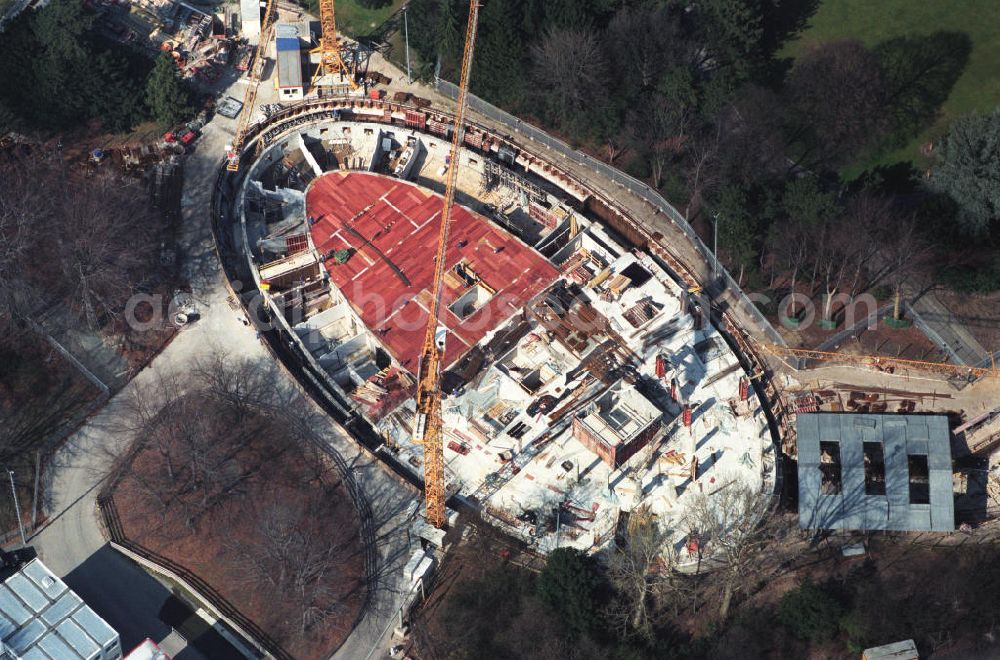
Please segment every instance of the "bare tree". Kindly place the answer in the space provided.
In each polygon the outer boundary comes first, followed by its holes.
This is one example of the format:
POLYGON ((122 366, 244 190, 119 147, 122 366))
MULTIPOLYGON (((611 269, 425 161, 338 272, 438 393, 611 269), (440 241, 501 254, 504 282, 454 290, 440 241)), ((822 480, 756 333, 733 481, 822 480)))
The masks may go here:
POLYGON ((63 280, 65 300, 80 313, 91 329, 96 329, 104 322, 119 319, 129 298, 149 278, 150 264, 155 264, 155 246, 150 229, 154 226, 154 216, 145 193, 138 182, 124 180, 105 170, 84 181, 72 185, 57 209, 59 225, 52 244, 54 261, 63 280))
MULTIPOLYGON (((792 295, 796 293, 796 287, 803 269, 808 266, 812 236, 811 230, 795 219, 790 219, 772 228, 770 239, 770 252, 776 257, 778 265, 786 270, 790 275, 790 287, 792 295)), ((795 318, 798 311, 795 297, 793 295, 787 315, 791 318, 795 318)))
POLYGON ((627 140, 634 151, 642 155, 649 164, 653 188, 658 188, 662 185, 667 168, 673 159, 679 157, 688 138, 687 133, 692 114, 686 108, 658 95, 653 95, 648 101, 629 111, 626 118, 626 129, 627 140))
POLYGON ((713 126, 694 137, 686 144, 685 172, 688 191, 688 201, 685 206, 684 215, 685 219, 690 221, 693 213, 697 213, 701 206, 702 199, 711 194, 721 179, 719 175, 719 150, 722 143, 722 124, 718 122, 713 126))
POLYGON ((883 200, 888 203, 887 199, 874 196, 863 192, 853 198, 847 205, 847 213, 841 220, 839 231, 839 239, 844 243, 841 251, 844 262, 844 276, 842 280, 842 286, 850 296, 854 296, 868 287, 864 274, 878 250, 878 245, 873 232, 873 216, 878 215, 883 200))
POLYGON ((605 83, 606 66, 600 40, 594 30, 565 28, 548 29, 539 43, 531 49, 534 62, 533 74, 542 103, 552 117, 563 126, 578 122, 580 118, 589 116, 603 97, 603 87, 605 83))
POLYGON ((621 79, 618 84, 630 92, 626 95, 633 98, 637 92, 651 89, 658 83, 663 71, 686 60, 687 54, 694 46, 686 39, 680 22, 670 9, 664 6, 634 7, 625 6, 613 15, 602 40, 608 52, 612 68, 621 79))
POLYGON ((280 394, 275 386, 277 374, 272 366, 245 360, 235 360, 226 353, 218 352, 207 358, 202 359, 195 365, 194 374, 201 389, 210 396, 225 401, 239 419, 244 419, 256 409, 263 407, 280 407, 280 394))
POLYGON ((717 167, 720 179, 727 182, 744 185, 754 184, 782 178, 787 170, 785 129, 787 110, 785 103, 772 91, 764 88, 749 86, 743 90, 733 102, 721 110, 715 123, 721 126, 721 143, 716 152, 717 167))
POLYGON ((38 267, 39 263, 33 263, 33 257, 37 260, 45 227, 38 219, 51 216, 51 210, 55 197, 47 194, 38 184, 52 164, 38 159, 17 157, 12 153, 0 158, 0 319, 10 322, 20 316, 27 315, 43 300, 42 294, 30 277, 31 270, 38 267))
POLYGON ((682 576, 675 573, 676 554, 671 541, 672 531, 662 527, 646 508, 641 508, 632 513, 626 537, 623 544, 609 558, 609 576, 616 590, 622 596, 624 608, 611 612, 620 623, 623 631, 629 628, 647 637, 652 636, 654 619, 665 606, 672 605, 676 615, 685 587, 682 576))
POLYGON ((735 480, 724 481, 724 485, 713 493, 699 493, 687 509, 686 525, 690 533, 697 536, 703 565, 707 570, 716 569, 723 590, 719 611, 720 618, 725 619, 728 615, 733 595, 746 586, 747 577, 752 573, 754 564, 759 554, 771 536, 771 530, 767 522, 770 499, 768 494, 735 480))
POLYGON ((344 601, 357 586, 342 578, 340 571, 356 550, 356 538, 332 535, 316 523, 315 511, 330 509, 322 500, 327 494, 322 494, 304 507, 301 503, 291 505, 275 497, 257 507, 252 535, 234 538, 229 545, 245 566, 248 583, 256 585, 265 584, 292 600, 296 607, 302 633, 334 618, 344 610, 344 601))
POLYGON ((903 288, 908 285, 916 285, 921 277, 925 275, 933 255, 933 249, 919 233, 914 217, 901 217, 890 212, 883 220, 884 224, 881 234, 878 258, 882 264, 881 277, 893 290, 893 318, 899 321, 902 317, 903 288))
MULTIPOLYGON (((210 507, 244 492, 249 480, 259 474, 269 460, 274 460, 290 446, 289 430, 294 424, 280 407, 268 405, 276 395, 250 374, 254 364, 218 359, 201 364, 195 371, 195 377, 183 383, 175 378, 160 378, 148 387, 135 387, 129 407, 128 429, 136 440, 130 451, 133 457, 143 450, 155 451, 161 471, 156 496, 164 515, 171 509, 183 512, 186 527, 193 528, 210 507)), ((125 459, 123 466, 142 482, 142 467, 125 459)))
POLYGON ((797 164, 838 166, 881 139, 888 127, 887 106, 888 90, 878 57, 857 40, 843 40, 823 44, 808 51, 797 60, 786 85, 789 106, 794 108, 793 134, 802 146, 797 164))
MULTIPOLYGON (((56 434, 81 407, 80 400, 84 390, 73 376, 65 373, 38 370, 35 362, 23 361, 25 352, 39 350, 33 336, 22 336, 15 332, 0 339, 0 363, 4 372, 0 380, 0 464, 10 465, 44 446, 45 439, 56 434)), ((47 359, 42 357, 39 363, 47 359)))
POLYGON ((65 303, 94 329, 119 318, 130 295, 155 273, 158 219, 140 182, 122 178, 108 169, 87 175, 77 170, 71 170, 60 160, 30 153, 0 158, 0 301, 4 312, 26 314, 55 302, 65 303))

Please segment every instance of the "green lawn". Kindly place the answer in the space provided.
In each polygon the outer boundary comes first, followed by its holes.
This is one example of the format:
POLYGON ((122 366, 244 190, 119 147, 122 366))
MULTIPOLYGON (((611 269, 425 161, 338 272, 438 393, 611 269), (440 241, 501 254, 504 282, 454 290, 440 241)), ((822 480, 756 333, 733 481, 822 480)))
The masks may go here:
MULTIPOLYGON (((936 123, 899 150, 881 155, 878 159, 864 165, 885 164, 908 159, 919 165, 922 161, 919 150, 921 145, 938 137, 952 119, 973 110, 988 111, 1000 105, 1000 0, 824 0, 799 39, 786 46, 783 56, 793 56, 812 45, 839 38, 854 37, 873 47, 886 40, 903 36, 921 37, 940 31, 965 33, 971 41, 972 48, 967 65, 952 89, 936 123)), ((846 173, 861 171, 864 167, 859 164, 846 173)))
POLYGON ((376 9, 369 9, 365 7, 357 0, 337 0, 336 5, 336 17, 338 30, 351 37, 361 37, 370 35, 404 4, 405 0, 396 0, 382 8, 376 9))

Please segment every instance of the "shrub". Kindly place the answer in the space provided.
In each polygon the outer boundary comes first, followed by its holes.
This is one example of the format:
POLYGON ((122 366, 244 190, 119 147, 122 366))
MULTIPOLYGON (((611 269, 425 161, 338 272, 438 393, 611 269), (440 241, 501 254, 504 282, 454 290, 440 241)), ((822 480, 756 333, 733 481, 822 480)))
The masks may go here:
POLYGON ((948 267, 940 273, 940 281, 949 288, 959 293, 989 293, 1000 290, 1000 255, 993 257, 992 263, 983 266, 965 265, 948 267))
POLYGON ((832 638, 838 630, 843 609, 839 602, 824 590, 807 579, 797 587, 784 595, 779 610, 779 621, 800 639, 821 641, 832 638))
POLYGON ((577 632, 585 632, 593 626, 596 615, 595 600, 594 596, 597 585, 597 578, 592 561, 585 555, 571 548, 559 548, 551 553, 545 567, 537 579, 537 592, 542 601, 562 615, 567 625, 577 632))

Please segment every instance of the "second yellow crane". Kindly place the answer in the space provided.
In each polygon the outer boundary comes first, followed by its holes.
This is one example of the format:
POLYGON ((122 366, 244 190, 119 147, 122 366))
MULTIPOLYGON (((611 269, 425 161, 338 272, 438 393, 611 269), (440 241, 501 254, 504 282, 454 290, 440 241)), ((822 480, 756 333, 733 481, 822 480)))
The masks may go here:
POLYGON ((276 0, 267 0, 261 27, 261 33, 255 51, 248 78, 248 85, 244 95, 241 111, 237 118, 237 125, 232 144, 227 147, 227 171, 236 172, 239 168, 241 154, 255 106, 257 93, 263 69, 267 48, 273 28, 272 14, 276 0))
POLYGON ((355 79, 354 72, 344 61, 336 28, 335 11, 335 0, 319 0, 321 35, 319 46, 310 52, 319 56, 318 66, 312 78, 311 84, 312 88, 336 86, 332 83, 335 76, 343 75, 346 80, 346 84, 353 90, 357 90, 359 86, 355 79))
POLYGON ((963 378, 1000 377, 1000 372, 995 364, 988 368, 940 362, 935 362, 884 356, 856 354, 796 348, 771 344, 763 344, 764 349, 769 353, 778 357, 790 357, 818 361, 836 361, 869 368, 883 368, 890 367, 935 372, 954 378, 963 378))

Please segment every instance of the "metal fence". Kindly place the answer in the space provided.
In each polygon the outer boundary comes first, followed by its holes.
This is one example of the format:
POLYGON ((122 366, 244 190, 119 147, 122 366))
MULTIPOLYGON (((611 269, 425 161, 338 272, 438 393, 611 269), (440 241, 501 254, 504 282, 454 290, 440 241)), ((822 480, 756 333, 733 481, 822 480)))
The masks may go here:
MULTIPOLYGON (((493 121, 503 124, 514 132, 594 173, 600 179, 612 182, 643 200, 667 216, 674 227, 680 230, 700 254, 706 264, 714 265, 715 257, 683 216, 661 195, 646 184, 623 172, 603 162, 573 148, 564 142, 500 109, 472 94, 468 94, 468 104, 473 111, 493 121)), ((737 299, 744 320, 751 320, 767 341, 782 346, 786 345, 784 339, 742 290, 724 267, 718 263, 719 281, 704 288, 715 296, 727 291, 737 299)), ((434 87, 439 93, 453 100, 458 98, 458 86, 437 77, 434 87)), ((599 188, 599 182, 592 180, 585 183, 599 188)))
POLYGON ((946 355, 953 364, 960 365, 965 364, 954 348, 945 341, 936 330, 929 325, 925 320, 909 302, 904 302, 904 308, 906 313, 913 321, 919 330, 927 337, 946 355))
POLYGON ((126 534, 112 495, 103 492, 97 499, 98 509, 107 532, 110 542, 173 574, 185 583, 185 587, 216 609, 216 613, 234 630, 238 631, 247 641, 256 645, 278 660, 292 660, 292 656, 274 639, 242 613, 221 594, 201 578, 184 567, 133 542, 126 534))

